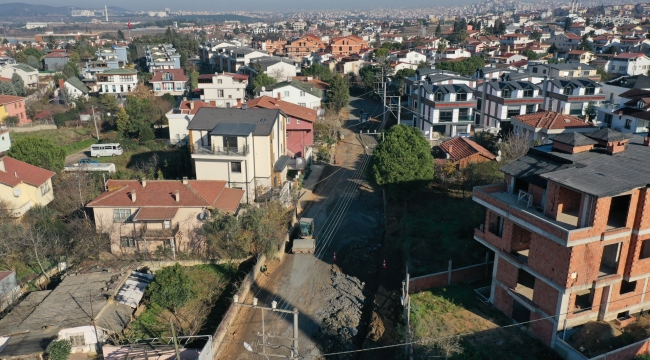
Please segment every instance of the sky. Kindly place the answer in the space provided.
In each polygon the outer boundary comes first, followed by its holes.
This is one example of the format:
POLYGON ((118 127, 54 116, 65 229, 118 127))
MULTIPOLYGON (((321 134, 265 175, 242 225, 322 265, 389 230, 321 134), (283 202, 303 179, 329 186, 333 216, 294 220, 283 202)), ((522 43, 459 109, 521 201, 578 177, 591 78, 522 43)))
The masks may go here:
MULTIPOLYGON (((134 1, 124 0, 103 1, 99 0, 60 0, 55 3, 42 2, 44 5, 57 6, 73 6, 86 9, 103 9, 104 5, 121 7, 133 11, 161 11, 167 7, 174 11, 182 10, 193 11, 205 10, 210 11, 252 11, 259 10, 270 11, 321 10, 327 10, 338 9, 342 10, 357 9, 369 9, 381 7, 403 7, 408 8, 442 6, 449 5, 450 0, 410 0, 397 3, 393 0, 357 0, 353 1, 345 0, 314 1, 288 0, 273 1, 269 0, 245 0, 231 1, 197 0, 187 2, 182 4, 177 0, 166 0, 148 1, 138 0, 134 1)), ((475 3, 479 0, 455 0, 454 5, 475 3)), ((0 4, 22 2, 18 0, 0 0, 0 4)), ((37 4, 37 2, 23 1, 27 3, 37 4)))

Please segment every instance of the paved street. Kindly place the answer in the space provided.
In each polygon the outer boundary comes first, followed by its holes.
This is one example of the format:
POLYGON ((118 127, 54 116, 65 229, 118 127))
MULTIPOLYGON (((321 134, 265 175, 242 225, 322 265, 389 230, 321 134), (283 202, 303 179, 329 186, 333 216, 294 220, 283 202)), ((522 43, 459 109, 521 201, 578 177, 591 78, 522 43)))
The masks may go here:
MULTIPOLYGON (((315 315, 325 306, 322 294, 330 285, 333 253, 346 249, 354 242, 363 241, 381 242, 381 222, 383 218, 381 196, 364 180, 369 159, 368 151, 352 131, 356 129, 361 108, 372 115, 379 115, 379 104, 352 97, 350 109, 350 121, 346 121, 345 139, 337 144, 335 151, 338 165, 327 166, 314 190, 314 200, 306 209, 303 216, 314 218, 316 230, 317 247, 315 255, 302 254, 288 255, 280 266, 269 261, 270 276, 265 276, 253 287, 251 297, 245 301, 251 304, 253 294, 259 299, 259 303, 269 307, 272 301, 278 301, 278 308, 291 309, 296 307, 300 310, 299 323, 300 355, 310 360, 321 353, 315 335, 319 332, 321 320, 315 315)), ((225 340, 227 348, 220 358, 229 359, 265 359, 265 357, 248 352, 243 347, 243 341, 253 344, 256 352, 262 352, 261 339, 262 325, 261 310, 243 308, 225 340)), ((274 346, 265 348, 268 354, 289 355, 290 338, 292 334, 292 315, 283 316, 276 313, 265 313, 264 331, 274 337, 267 340, 274 346)), ((373 132, 381 124, 374 120, 370 128, 373 132)))

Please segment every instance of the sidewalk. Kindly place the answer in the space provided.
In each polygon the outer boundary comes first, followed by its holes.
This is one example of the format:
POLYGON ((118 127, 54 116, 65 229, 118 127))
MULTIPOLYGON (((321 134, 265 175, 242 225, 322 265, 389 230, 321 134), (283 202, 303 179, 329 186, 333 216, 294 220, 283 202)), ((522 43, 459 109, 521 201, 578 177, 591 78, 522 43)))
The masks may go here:
POLYGON ((313 194, 312 192, 316 183, 320 180, 322 173, 325 169, 325 165, 311 165, 311 172, 308 178, 303 181, 303 187, 300 191, 298 198, 298 212, 302 214, 302 209, 305 209, 308 204, 313 198, 313 194))

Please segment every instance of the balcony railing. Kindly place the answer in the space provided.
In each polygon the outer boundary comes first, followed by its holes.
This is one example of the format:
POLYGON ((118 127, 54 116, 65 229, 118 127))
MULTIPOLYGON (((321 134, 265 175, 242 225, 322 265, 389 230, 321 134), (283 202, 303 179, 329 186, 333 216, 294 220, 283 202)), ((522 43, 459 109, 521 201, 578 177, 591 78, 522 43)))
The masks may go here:
POLYGON ((462 115, 458 116, 458 121, 473 121, 474 119, 474 115, 462 115))
POLYGON ((247 145, 243 147, 214 147, 213 150, 214 155, 215 154, 228 155, 236 155, 243 156, 247 155, 249 150, 247 145))
POLYGON ((179 229, 179 224, 167 229, 160 229, 162 228, 154 229, 150 229, 145 223, 140 229, 140 236, 144 239, 150 239, 171 238, 175 236, 179 229))

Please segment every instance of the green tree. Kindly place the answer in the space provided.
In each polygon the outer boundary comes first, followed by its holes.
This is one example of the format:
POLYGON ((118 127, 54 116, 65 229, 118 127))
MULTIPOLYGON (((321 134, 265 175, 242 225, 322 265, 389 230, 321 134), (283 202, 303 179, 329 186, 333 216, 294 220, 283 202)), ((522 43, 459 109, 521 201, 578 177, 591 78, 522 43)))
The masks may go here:
POLYGON ((604 53, 609 54, 618 54, 618 48, 616 46, 612 45, 611 44, 604 52, 604 53))
POLYGON ((529 35, 529 39, 536 41, 540 41, 541 39, 541 33, 539 31, 535 30, 529 35))
POLYGON ((438 50, 439 58, 441 58, 447 47, 447 40, 443 38, 442 37, 439 41, 438 46, 438 50))
POLYGON ((117 114, 117 118, 116 122, 118 131, 124 135, 124 136, 128 137, 132 135, 140 128, 134 124, 133 124, 129 116, 124 108, 121 108, 117 114))
POLYGON ((233 34, 238 35, 240 33, 240 29, 239 28, 235 28, 233 31, 233 34))
POLYGON ((329 82, 332 78, 333 74, 329 67, 319 64, 312 64, 311 66, 303 70, 302 70, 301 74, 305 76, 311 76, 325 82, 329 82))
POLYGON ((66 154, 64 148, 55 143, 53 140, 46 138, 41 138, 28 136, 12 142, 12 146, 7 155, 18 160, 46 169, 57 172, 62 170, 64 166, 66 154))
POLYGON ((149 97, 130 95, 127 98, 127 104, 124 109, 128 116, 129 122, 127 127, 122 129, 125 137, 138 138, 140 129, 142 129, 145 124, 151 126, 154 120, 153 116, 154 112, 154 108, 149 97))
POLYGON ((422 185, 433 178, 433 159, 430 146, 418 128, 402 125, 394 125, 385 135, 385 139, 374 149, 373 157, 372 173, 377 184, 387 187, 391 196, 396 197, 408 198, 422 185))
POLYGON ((438 38, 441 36, 441 32, 442 32, 440 23, 438 23, 435 29, 434 33, 435 37, 439 37, 438 38))
POLYGON ((1 82, 0 80, 0 94, 7 95, 12 95, 16 96, 17 95, 16 91, 11 82, 1 82))
POLYGON ((47 347, 48 358, 51 360, 67 360, 71 352, 72 347, 70 341, 66 339, 59 340, 53 341, 47 347))
POLYGON ((578 49, 588 51, 592 51, 593 49, 593 44, 587 39, 589 39, 588 34, 585 34, 582 38, 578 46, 578 49))
POLYGON ((53 35, 49 35, 47 39, 47 47, 50 49, 55 49, 56 45, 56 41, 53 35))
POLYGON ((588 17, 585 21, 585 25, 588 26, 590 26, 590 20, 588 17))
POLYGON ((533 51, 529 49, 522 51, 522 55, 526 56, 530 60, 534 60, 538 59, 538 54, 533 51))
POLYGON ((564 30, 567 31, 569 30, 572 24, 572 19, 570 17, 566 17, 568 18, 565 18, 564 26, 564 30))
POLYGON ((98 100, 101 110, 104 114, 111 113, 111 115, 116 115, 119 110, 119 106, 118 106, 116 97, 109 94, 103 94, 99 96, 98 100))
POLYGON ((439 62, 436 66, 437 69, 443 70, 447 70, 457 72, 463 75, 469 76, 475 74, 477 68, 484 68, 485 64, 483 58, 476 56, 471 57, 460 61, 445 61, 439 62))
POLYGON ((277 83, 276 79, 273 78, 262 72, 256 75, 253 81, 253 85, 255 89, 260 87, 267 86, 277 83))
POLYGON ((362 82, 366 88, 372 88, 373 84, 375 80, 375 67, 373 66, 363 66, 359 71, 359 75, 361 79, 362 82))
POLYGON ((557 45, 556 47, 555 43, 552 43, 549 47, 547 51, 548 54, 555 54, 555 53, 557 50, 557 45))
POLYGON ((2 45, 6 45, 9 44, 9 40, 5 38, 3 38, 2 43, 2 45))
POLYGON ((79 75, 79 70, 76 64, 71 62, 69 62, 64 66, 63 73, 67 78, 70 78, 75 77, 79 75))
POLYGON ((384 58, 388 56, 390 52, 389 51, 387 48, 382 47, 373 50, 375 58, 384 58))
POLYGON ((125 40, 125 38, 124 33, 120 30, 118 30, 117 35, 118 40, 125 40))
POLYGON ((0 119, 5 125, 10 126, 15 126, 19 123, 20 119, 19 120, 18 116, 7 116, 3 119, 0 119))
POLYGON ((349 88, 346 84, 342 76, 336 74, 329 84, 330 88, 328 93, 326 106, 337 114, 345 107, 349 104, 350 95, 349 92, 349 88))
POLYGON ((174 313, 194 297, 191 278, 185 272, 183 268, 180 264, 176 263, 175 265, 162 268, 156 272, 154 280, 149 285, 146 290, 146 294, 149 301, 173 312, 174 313))
POLYGON ((587 120, 594 121, 597 115, 597 110, 595 104, 595 102, 591 101, 589 101, 585 109, 585 117, 587 120))
POLYGON ((26 61, 27 65, 28 65, 36 69, 38 69, 40 68, 40 64, 39 62, 34 56, 30 55, 31 56, 28 56, 26 61))
POLYGON ((139 130, 139 140, 141 143, 145 143, 151 141, 155 139, 155 135, 153 130, 150 124, 142 124, 139 130))
POLYGON ((24 96, 26 93, 24 82, 22 78, 18 73, 13 73, 11 79, 11 83, 15 91, 18 96, 24 96))

